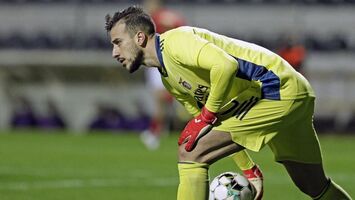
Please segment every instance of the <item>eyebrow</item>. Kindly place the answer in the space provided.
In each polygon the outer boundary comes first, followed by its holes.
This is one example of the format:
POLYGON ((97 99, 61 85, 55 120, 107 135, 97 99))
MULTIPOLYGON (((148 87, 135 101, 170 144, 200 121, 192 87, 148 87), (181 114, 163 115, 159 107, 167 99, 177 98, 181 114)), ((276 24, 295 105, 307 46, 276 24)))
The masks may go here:
POLYGON ((116 44, 122 40, 118 38, 116 38, 110 42, 113 44, 116 44))

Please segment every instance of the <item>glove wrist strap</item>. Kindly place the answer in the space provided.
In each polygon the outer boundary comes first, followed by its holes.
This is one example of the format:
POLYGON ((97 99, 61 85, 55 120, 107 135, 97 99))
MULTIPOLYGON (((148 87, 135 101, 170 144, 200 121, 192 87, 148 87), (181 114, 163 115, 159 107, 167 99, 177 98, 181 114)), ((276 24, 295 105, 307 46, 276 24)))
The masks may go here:
POLYGON ((210 111, 205 107, 203 107, 201 113, 201 117, 203 121, 209 124, 212 124, 213 125, 216 121, 217 120, 216 113, 214 113, 210 111))
POLYGON ((263 179, 263 176, 260 170, 257 165, 254 165, 251 169, 245 170, 243 170, 243 173, 245 177, 249 179, 252 178, 259 178, 263 179))

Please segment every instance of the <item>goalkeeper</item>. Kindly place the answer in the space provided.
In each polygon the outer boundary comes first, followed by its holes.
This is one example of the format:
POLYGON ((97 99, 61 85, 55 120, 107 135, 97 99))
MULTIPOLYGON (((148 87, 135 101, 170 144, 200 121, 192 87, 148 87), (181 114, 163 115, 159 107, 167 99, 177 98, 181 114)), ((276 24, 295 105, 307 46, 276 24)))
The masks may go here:
POLYGON ((247 149, 258 152, 267 144, 274 153, 275 160, 284 166, 292 180, 301 191, 314 199, 327 200, 342 199, 347 200, 351 198, 345 191, 326 175, 323 169, 320 146, 312 122, 314 109, 315 95, 308 81, 291 67, 286 61, 274 53, 260 46, 214 33, 207 30, 193 27, 183 27, 171 30, 161 35, 156 34, 151 18, 138 7, 133 6, 106 18, 106 29, 110 35, 113 46, 112 56, 118 61, 131 73, 137 70, 142 65, 158 68, 164 85, 170 93, 176 97, 194 117, 186 126, 179 137, 179 160, 178 167, 180 179, 177 200, 208 200, 208 171, 209 165, 222 158, 237 152, 247 149))

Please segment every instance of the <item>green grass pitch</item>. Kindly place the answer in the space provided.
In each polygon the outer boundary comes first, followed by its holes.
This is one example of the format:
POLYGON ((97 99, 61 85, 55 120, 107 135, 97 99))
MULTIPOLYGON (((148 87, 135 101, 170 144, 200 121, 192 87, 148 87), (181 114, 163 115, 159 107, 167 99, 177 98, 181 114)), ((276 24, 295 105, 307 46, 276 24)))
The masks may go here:
MULTIPOLYGON (((161 199, 168 200, 176 199, 176 191, 178 183, 177 166, 177 134, 164 137, 161 148, 157 151, 147 151, 141 143, 137 134, 108 134, 100 133, 89 135, 83 135, 46 133, 26 132, 17 133, 0 133, 0 200, 115 200, 119 199, 126 200, 134 200, 138 199, 151 200, 161 199)), ((328 174, 348 191, 352 197, 355 197, 355 159, 353 155, 355 151, 355 135, 351 136, 321 136, 320 140, 322 145, 325 163, 325 168, 328 174)), ((273 156, 267 146, 259 153, 250 153, 256 162, 260 164, 263 170, 265 178, 265 200, 298 200, 309 199, 295 187, 280 164, 273 162, 273 156)), ((210 167, 211 178, 224 171, 237 171, 231 159, 225 158, 210 167)))

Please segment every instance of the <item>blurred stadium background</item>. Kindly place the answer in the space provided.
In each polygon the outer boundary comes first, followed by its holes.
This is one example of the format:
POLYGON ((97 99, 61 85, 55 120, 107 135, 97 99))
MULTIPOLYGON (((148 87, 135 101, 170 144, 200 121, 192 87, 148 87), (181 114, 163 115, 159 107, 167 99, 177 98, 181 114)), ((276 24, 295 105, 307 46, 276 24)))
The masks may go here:
MULTIPOLYGON (((136 199, 135 192, 142 184, 145 189, 138 194, 146 194, 147 199, 173 199, 177 182, 175 164, 176 133, 164 139, 162 151, 151 153, 145 151, 136 134, 146 128, 150 115, 154 112, 153 99, 145 84, 143 71, 130 75, 111 58, 111 46, 104 28, 104 15, 142 1, 114 0, 0 0, 0 133, 0 199, 136 199), (110 129, 110 133, 124 133, 119 136, 110 134, 97 134, 81 137, 76 137, 94 130, 110 129), (102 128, 96 123, 102 115, 111 122, 111 126, 102 128), (129 180, 132 174, 143 182, 129 180), (121 198, 117 197, 118 193, 131 193, 121 198), (136 160, 144 159, 145 166, 136 160), (159 157, 167 161, 162 165, 159 157), (83 185, 92 190, 83 190, 83 185)), ((257 43, 277 52, 287 45, 284 41, 292 41, 292 45, 303 46, 302 72, 312 84, 318 97, 316 107, 315 124, 320 134, 329 133, 321 138, 325 145, 327 166, 353 195, 355 186, 355 162, 347 152, 354 152, 355 113, 355 0, 180 0, 165 0, 166 6, 182 14, 189 25, 202 27, 237 38, 257 43)), ((296 195, 294 199, 304 199, 290 183, 282 169, 272 167, 270 154, 266 152, 260 155, 255 155, 270 178, 268 199, 293 199, 284 196, 274 197, 280 189, 296 195), (266 156, 270 161, 263 161, 266 156)), ((178 114, 172 130, 177 132, 187 118, 182 114, 178 114)), ((231 170, 232 164, 222 161, 212 173, 225 171, 226 165, 231 170)))

